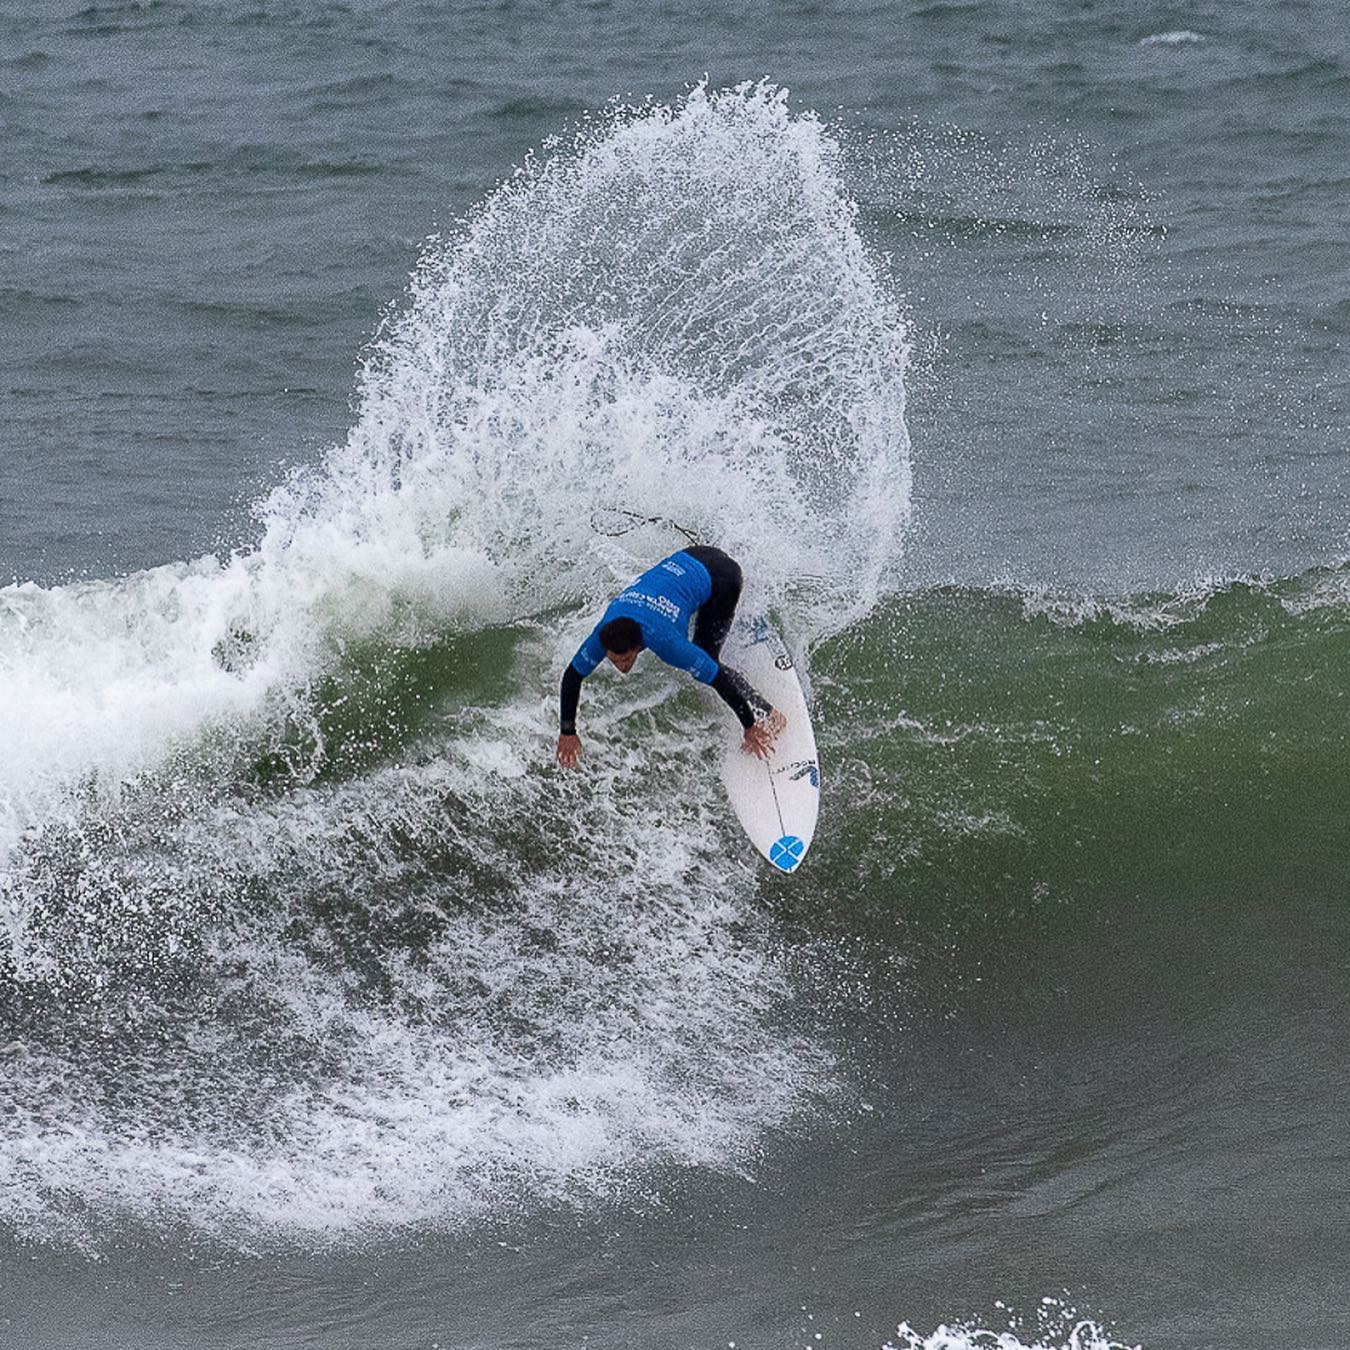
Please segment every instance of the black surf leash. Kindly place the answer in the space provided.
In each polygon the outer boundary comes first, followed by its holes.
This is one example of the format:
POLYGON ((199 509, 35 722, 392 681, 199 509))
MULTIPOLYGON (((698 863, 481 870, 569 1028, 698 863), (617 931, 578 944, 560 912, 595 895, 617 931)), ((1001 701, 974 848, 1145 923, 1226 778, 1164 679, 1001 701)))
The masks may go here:
POLYGON ((693 545, 701 542, 695 533, 669 518, 660 516, 644 516, 625 508, 598 508, 591 513, 591 527, 595 532, 611 537, 620 537, 640 525, 647 524, 656 524, 669 526, 680 533, 693 545), (627 522, 615 528, 607 528, 596 520, 604 511, 627 518, 627 522))

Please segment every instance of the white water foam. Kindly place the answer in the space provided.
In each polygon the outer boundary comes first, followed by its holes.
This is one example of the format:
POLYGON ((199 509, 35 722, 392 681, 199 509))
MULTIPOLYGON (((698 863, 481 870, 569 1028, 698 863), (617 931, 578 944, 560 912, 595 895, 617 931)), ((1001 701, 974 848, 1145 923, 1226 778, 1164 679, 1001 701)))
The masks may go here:
POLYGON ((882 1350, 1141 1350, 1113 1339, 1096 1320, 1082 1317, 1058 1298, 1045 1298, 1035 1318, 1028 1323, 1016 1316, 1008 1318, 1006 1329, 989 1329, 970 1322, 943 1324, 927 1335, 905 1323, 900 1324, 894 1341, 887 1341, 882 1350))
POLYGON ((0 699, 10 753, 0 767, 0 959, 26 1032, 10 1041, 0 1107, 19 1125, 0 1146, 0 1219, 34 1236, 86 1240, 108 1222, 183 1223, 244 1246, 293 1234, 340 1239, 403 1223, 450 1224, 521 1197, 577 1197, 635 1186, 660 1164, 742 1168, 761 1134, 829 1088, 828 1059, 792 1026, 788 971, 755 907, 755 863, 729 851, 698 751, 715 714, 686 689, 672 710, 658 674, 588 690, 588 776, 559 780, 548 768, 557 675, 622 560, 588 525, 602 506, 674 517, 742 558, 758 604, 788 604, 803 643, 867 611, 893 560, 908 507, 904 324, 859 239, 828 130, 768 87, 693 92, 679 106, 610 111, 524 167, 452 238, 434 245, 366 365, 358 420, 348 439, 261 504, 258 548, 104 583, 0 591, 0 699), (434 648, 458 633, 488 666, 492 690, 401 741, 370 713, 378 767, 327 782, 325 681, 382 653, 434 648), (289 735, 302 746, 278 786, 258 783, 256 761, 289 735), (508 648, 471 645, 485 625, 513 626, 508 648))
POLYGON ((1191 30, 1170 30, 1140 38, 1140 46, 1176 48, 1200 44, 1205 40, 1203 35, 1191 30))
POLYGON ((902 376, 908 356, 904 324, 860 238, 832 139, 815 117, 791 115, 783 90, 745 86, 718 94, 699 87, 677 108, 654 106, 582 130, 567 149, 530 162, 475 215, 464 235, 429 253, 412 286, 413 305, 392 326, 365 374, 362 426, 311 487, 321 516, 337 502, 378 500, 364 488, 372 471, 432 495, 431 520, 451 521, 456 537, 504 569, 526 609, 596 598, 588 523, 593 509, 612 506, 670 516, 737 555, 763 597, 778 599, 805 575, 818 581, 794 616, 808 638, 867 610, 908 514, 910 485, 902 376))
POLYGON ((192 824, 194 862, 231 898, 261 890, 280 910, 242 916, 210 937, 211 995, 225 1015, 150 1009, 118 1027, 120 1045, 109 1068, 128 1104, 112 1110, 72 1055, 40 1050, 13 1057, 0 1102, 19 1125, 0 1144, 8 1218, 30 1233, 87 1241, 87 1218, 182 1224, 246 1248, 277 1240, 342 1241, 409 1224, 453 1225, 509 1202, 642 1192, 656 1165, 740 1167, 751 1161, 764 1127, 789 1116, 828 1079, 822 1053, 775 1024, 787 989, 770 947, 739 910, 750 864, 727 871, 710 811, 696 835, 688 818, 646 829, 641 859, 622 845, 624 879, 605 869, 612 838, 630 842, 657 803, 613 777, 595 787, 595 802, 560 814, 537 779, 523 803, 518 778, 479 770, 472 745, 443 764, 386 772, 334 791, 303 789, 265 811, 224 808, 192 824), (574 832, 554 864, 528 866, 505 853, 539 842, 517 822, 491 835, 485 821, 526 809, 574 832), (440 813, 457 814, 460 849, 428 877, 416 858, 447 846, 440 813), (135 1043, 147 1037, 173 1045, 171 1058, 146 1063, 135 1043), (390 928, 411 934, 407 947, 387 941, 390 928))

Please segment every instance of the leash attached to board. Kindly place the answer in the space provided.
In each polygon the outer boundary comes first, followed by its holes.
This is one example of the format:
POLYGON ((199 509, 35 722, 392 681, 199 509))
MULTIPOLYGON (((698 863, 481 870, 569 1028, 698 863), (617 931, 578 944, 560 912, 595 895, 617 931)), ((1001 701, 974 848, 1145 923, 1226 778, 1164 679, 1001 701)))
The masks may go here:
POLYGON ((642 525, 652 524, 668 526, 684 536, 689 543, 696 544, 703 542, 696 533, 665 516, 645 516, 624 508, 606 507, 592 511, 590 519, 591 527, 596 533, 610 537, 619 537, 642 525), (605 514, 624 518, 621 522, 602 523, 605 514))

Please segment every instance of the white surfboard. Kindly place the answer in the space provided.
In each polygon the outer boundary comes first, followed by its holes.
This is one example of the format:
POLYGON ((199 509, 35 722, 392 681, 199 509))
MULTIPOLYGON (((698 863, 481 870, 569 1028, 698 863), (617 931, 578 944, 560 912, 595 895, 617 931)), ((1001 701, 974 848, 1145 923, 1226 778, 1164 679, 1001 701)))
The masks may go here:
POLYGON ((722 653, 728 665, 745 677, 752 687, 787 718, 767 761, 744 752, 740 725, 732 722, 723 751, 721 773, 728 798, 752 843, 780 872, 791 873, 800 866, 813 838, 819 809, 820 777, 816 746, 807 706, 792 660, 781 638, 764 617, 737 620, 722 653))

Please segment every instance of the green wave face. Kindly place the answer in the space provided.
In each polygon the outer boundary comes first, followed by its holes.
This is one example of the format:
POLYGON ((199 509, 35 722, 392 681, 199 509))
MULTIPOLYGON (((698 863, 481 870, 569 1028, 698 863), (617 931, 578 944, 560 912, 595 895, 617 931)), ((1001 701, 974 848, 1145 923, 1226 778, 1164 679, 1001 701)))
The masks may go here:
MULTIPOLYGON (((1342 809, 1350 779, 1345 672, 1350 628, 1350 572, 1320 570, 1296 579, 1109 600, 1039 593, 948 588, 893 596, 864 621, 815 650, 809 665, 825 773, 822 824, 809 869, 777 899, 810 927, 913 933, 1058 918, 1094 904, 1194 904, 1253 896, 1291 870, 1329 880, 1346 864, 1342 809)), ((342 783, 404 756, 427 758, 468 709, 551 695, 556 673, 531 650, 535 625, 478 632, 403 652, 378 643, 356 648, 246 763, 243 778, 266 792, 283 795, 300 783, 342 783)), ((618 709, 615 733, 628 754, 700 734, 708 717, 695 692, 674 690, 672 702, 631 716, 618 709)), ((540 619, 543 629, 572 627, 573 615, 554 612, 540 619)), ((723 845, 734 852, 742 842, 728 826, 723 845)), ((719 790, 712 775, 703 787, 715 807, 719 790)))
POLYGON ((1350 624, 1345 573, 1319 572, 1276 585, 1237 584, 1193 596, 1150 596, 1119 603, 951 589, 896 598, 866 626, 831 643, 817 658, 818 711, 829 790, 815 864, 825 874, 853 873, 866 922, 886 925, 897 906, 921 922, 962 925, 1036 913, 1065 916, 1090 900, 1188 905, 1260 893, 1274 878, 1293 870, 1329 878, 1344 869, 1347 768, 1346 677, 1350 624))

